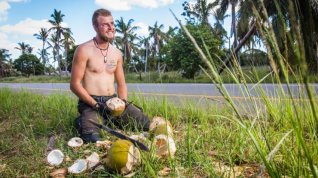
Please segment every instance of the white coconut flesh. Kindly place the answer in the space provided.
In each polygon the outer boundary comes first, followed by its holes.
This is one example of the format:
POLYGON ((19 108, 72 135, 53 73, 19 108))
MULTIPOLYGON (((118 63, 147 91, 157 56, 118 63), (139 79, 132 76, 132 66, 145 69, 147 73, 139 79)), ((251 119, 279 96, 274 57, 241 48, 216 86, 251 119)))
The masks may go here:
POLYGON ((154 142, 156 150, 156 152, 157 156, 162 157, 168 156, 169 155, 173 157, 176 151, 176 146, 174 141, 172 137, 168 136, 161 134, 163 135, 158 135, 154 138, 154 142))
POLYGON ((76 160, 68 169, 69 174, 70 173, 77 174, 84 172, 87 168, 87 161, 84 159, 80 159, 76 160))
POLYGON ((99 155, 95 152, 94 151, 91 155, 86 158, 87 164, 88 162, 87 166, 89 170, 91 168, 93 167, 99 163, 100 159, 99 155))
POLYGON ((63 161, 64 157, 64 155, 61 150, 55 149, 51 151, 50 151, 48 155, 47 156, 47 162, 52 166, 56 166, 60 165, 63 161))
POLYGON ((75 137, 71 138, 68 142, 68 146, 75 148, 75 147, 79 147, 83 145, 83 140, 81 138, 77 137, 75 137))
POLYGON ((126 174, 130 172, 137 166, 140 164, 140 160, 141 160, 139 149, 132 145, 131 145, 129 149, 128 154, 126 166, 121 169, 121 173, 124 174, 126 174))
POLYGON ((125 109, 125 102, 119 98, 118 97, 114 97, 114 98, 109 99, 106 103, 109 108, 114 111, 123 110, 125 109))

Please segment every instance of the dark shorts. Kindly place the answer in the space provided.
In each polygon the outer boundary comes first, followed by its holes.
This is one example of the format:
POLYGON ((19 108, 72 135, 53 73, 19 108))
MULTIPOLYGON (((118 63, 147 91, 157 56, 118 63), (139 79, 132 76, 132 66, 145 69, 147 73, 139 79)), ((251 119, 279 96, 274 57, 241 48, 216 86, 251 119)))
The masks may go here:
MULTIPOLYGON (((147 116, 143 113, 141 108, 138 107, 131 103, 127 105, 124 111, 121 115, 117 117, 113 117, 106 113, 102 113, 95 110, 89 105, 80 100, 79 99, 78 106, 78 111, 80 114, 79 121, 80 129, 77 130, 82 134, 86 134, 99 133, 100 129, 89 121, 90 119, 98 123, 100 118, 106 126, 114 128, 134 130, 143 131, 149 131, 149 120, 147 116)), ((101 102, 105 103, 108 100, 117 96, 115 95, 111 96, 92 96, 97 102, 101 102)))

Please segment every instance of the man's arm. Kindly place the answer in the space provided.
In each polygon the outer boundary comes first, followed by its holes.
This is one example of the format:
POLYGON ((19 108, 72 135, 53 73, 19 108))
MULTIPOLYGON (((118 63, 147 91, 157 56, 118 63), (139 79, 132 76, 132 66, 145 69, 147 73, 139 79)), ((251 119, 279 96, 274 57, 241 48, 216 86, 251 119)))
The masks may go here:
POLYGON ((71 75, 70 88, 73 93, 76 94, 79 98, 80 99, 91 106, 95 106, 96 104, 96 102, 88 93, 83 87, 81 83, 82 80, 84 76, 87 62, 88 61, 88 57, 85 51, 85 46, 79 46, 76 50, 73 57, 71 75))
POLYGON ((127 86, 125 80, 124 72, 123 67, 123 59, 121 55, 120 58, 118 60, 117 67, 115 72, 115 76, 117 83, 117 91, 118 97, 122 99, 127 100, 128 96, 127 91, 127 86))

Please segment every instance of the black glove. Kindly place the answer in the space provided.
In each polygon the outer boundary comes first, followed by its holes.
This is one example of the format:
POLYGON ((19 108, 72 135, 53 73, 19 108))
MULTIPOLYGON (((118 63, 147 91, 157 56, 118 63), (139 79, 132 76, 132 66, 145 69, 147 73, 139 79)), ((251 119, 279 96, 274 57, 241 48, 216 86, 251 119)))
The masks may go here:
POLYGON ((93 109, 97 111, 102 114, 107 113, 107 114, 111 114, 112 110, 106 105, 106 103, 101 102, 97 102, 93 107, 93 109))
POLYGON ((122 99, 123 102, 124 100, 125 106, 126 106, 130 104, 126 99, 122 99))

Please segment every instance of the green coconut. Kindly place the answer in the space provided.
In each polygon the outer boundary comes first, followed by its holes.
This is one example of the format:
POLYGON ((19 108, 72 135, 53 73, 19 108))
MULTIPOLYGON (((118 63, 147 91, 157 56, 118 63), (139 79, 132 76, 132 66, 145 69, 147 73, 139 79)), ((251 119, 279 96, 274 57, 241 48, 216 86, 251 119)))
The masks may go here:
POLYGON ((120 140, 115 141, 110 148, 106 159, 106 167, 107 167, 118 172, 122 174, 126 174, 130 172, 134 169, 139 165, 141 161, 140 157, 140 153, 137 147, 134 146, 130 141, 124 140, 118 139, 120 140))

